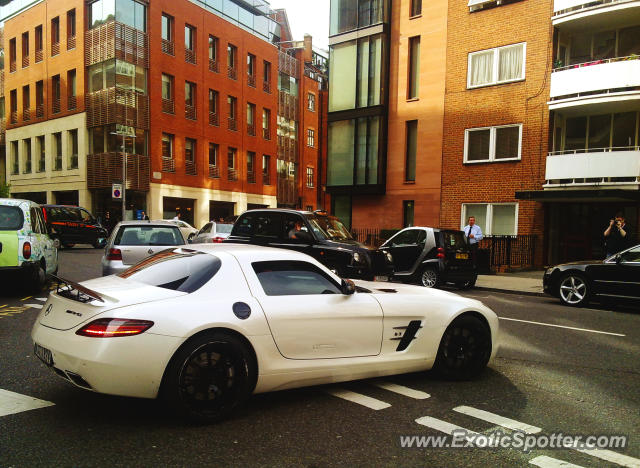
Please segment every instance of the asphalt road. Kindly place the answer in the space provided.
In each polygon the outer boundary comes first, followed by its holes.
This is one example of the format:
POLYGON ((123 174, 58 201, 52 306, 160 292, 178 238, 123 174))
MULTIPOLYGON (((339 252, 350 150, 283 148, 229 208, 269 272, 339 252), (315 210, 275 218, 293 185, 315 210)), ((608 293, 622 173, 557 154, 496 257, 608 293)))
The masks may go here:
MULTIPOLYGON (((213 466, 280 466, 320 467, 341 466, 535 466, 557 467, 547 457, 585 467, 640 466, 640 310, 632 308, 606 309, 597 307, 580 309, 565 308, 552 298, 511 295, 475 290, 463 294, 483 301, 501 317, 500 352, 482 378, 469 382, 445 382, 424 373, 257 395, 234 418, 215 425, 193 426, 171 416, 158 402, 100 395, 74 388, 52 373, 34 357, 29 332, 38 311, 36 307, 44 294, 29 297, 7 286, 0 299, 0 401, 12 392, 48 402, 54 405, 0 416, 0 467, 213 466), (535 449, 528 453, 518 449, 442 448, 401 448, 400 436, 442 435, 442 423, 417 424, 416 419, 429 417, 487 435, 498 427, 495 423, 453 410, 463 405, 541 428, 540 434, 628 435, 628 447, 610 450, 634 458, 618 458, 616 463, 570 449, 535 449), (348 390, 391 405, 379 411, 332 395, 337 390, 348 390), (422 399, 398 393, 407 389, 420 391, 422 399), (394 391, 379 387, 379 383, 395 383, 394 391)), ((99 275, 100 250, 77 248, 60 252, 60 274, 76 281, 99 275)))

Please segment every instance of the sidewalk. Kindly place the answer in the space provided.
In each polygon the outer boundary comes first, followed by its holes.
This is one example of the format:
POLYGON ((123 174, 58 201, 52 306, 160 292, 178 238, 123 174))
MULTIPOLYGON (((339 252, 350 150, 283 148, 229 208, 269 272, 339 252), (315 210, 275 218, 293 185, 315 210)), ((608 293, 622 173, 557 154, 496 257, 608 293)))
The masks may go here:
POLYGON ((479 275, 476 284, 476 289, 480 289, 498 292, 531 295, 543 295, 542 278, 544 271, 526 271, 528 272, 505 273, 494 275, 479 275))

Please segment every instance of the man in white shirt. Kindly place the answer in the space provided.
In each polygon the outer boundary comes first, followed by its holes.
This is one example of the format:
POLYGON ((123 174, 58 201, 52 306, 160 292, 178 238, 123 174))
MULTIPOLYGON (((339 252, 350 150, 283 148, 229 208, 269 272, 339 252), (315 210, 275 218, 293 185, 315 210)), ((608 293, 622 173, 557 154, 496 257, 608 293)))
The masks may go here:
POLYGON ((475 219, 472 215, 468 219, 468 224, 464 228, 464 233, 471 248, 471 252, 473 259, 474 267, 476 264, 476 259, 477 255, 478 243, 483 237, 482 231, 479 226, 475 224, 475 219))

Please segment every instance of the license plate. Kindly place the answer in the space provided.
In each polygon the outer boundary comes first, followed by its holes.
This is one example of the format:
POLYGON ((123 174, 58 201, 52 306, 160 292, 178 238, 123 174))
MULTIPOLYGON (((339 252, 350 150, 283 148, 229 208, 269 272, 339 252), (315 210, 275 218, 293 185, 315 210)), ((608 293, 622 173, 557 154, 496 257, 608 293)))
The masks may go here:
POLYGON ((43 347, 36 343, 34 345, 34 352, 37 357, 44 363, 49 366, 53 366, 54 363, 51 351, 43 347))
POLYGON ((388 282, 388 276, 375 276, 374 279, 374 281, 381 281, 388 282))
POLYGON ((456 259, 468 259, 469 257, 467 253, 456 253, 456 259))

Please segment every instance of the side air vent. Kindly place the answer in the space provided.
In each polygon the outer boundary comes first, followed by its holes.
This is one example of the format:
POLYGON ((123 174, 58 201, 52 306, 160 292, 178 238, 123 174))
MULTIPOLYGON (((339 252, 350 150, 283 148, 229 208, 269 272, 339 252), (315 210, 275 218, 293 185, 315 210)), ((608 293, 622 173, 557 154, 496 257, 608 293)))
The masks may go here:
POLYGON ((398 327, 394 327, 394 330, 405 330, 404 334, 400 337, 391 338, 391 340, 399 340, 399 343, 395 351, 403 351, 407 349, 409 345, 415 338, 417 331, 421 328, 421 321, 416 320, 409 322, 408 326, 398 327))

